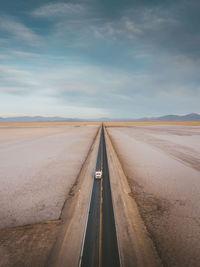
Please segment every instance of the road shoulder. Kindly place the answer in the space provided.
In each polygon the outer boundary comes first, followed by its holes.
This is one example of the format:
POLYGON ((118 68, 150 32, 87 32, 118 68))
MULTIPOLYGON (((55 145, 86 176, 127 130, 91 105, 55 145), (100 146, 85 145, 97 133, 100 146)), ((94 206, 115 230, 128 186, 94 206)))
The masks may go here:
POLYGON ((123 170, 120 162, 114 149, 110 138, 105 128, 105 135, 109 168, 111 187, 115 218, 119 250, 120 254, 121 265, 126 267, 133 266, 146 266, 151 267, 162 266, 161 262, 154 245, 140 216, 137 205, 135 201, 132 196, 131 190, 126 177, 123 170))
POLYGON ((78 176, 78 179, 72 188, 63 208, 61 218, 63 222, 61 229, 56 242, 51 252, 48 260, 46 266, 50 267, 57 266, 61 267, 67 266, 74 267, 79 265, 84 239, 89 209, 92 188, 93 182, 93 173, 95 169, 98 147, 99 144, 100 128, 97 134, 91 147, 87 157, 78 176))

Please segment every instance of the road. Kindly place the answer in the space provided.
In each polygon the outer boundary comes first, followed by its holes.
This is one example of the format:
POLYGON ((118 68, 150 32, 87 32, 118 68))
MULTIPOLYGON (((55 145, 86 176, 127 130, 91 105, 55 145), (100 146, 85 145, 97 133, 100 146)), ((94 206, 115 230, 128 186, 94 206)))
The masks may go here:
POLYGON ((91 199, 86 232, 85 239, 81 261, 80 266, 83 267, 112 267, 116 267, 120 266, 120 264, 118 248, 114 215, 113 208, 111 191, 109 173, 105 141, 104 132, 103 126, 102 125, 98 154, 97 158, 96 169, 103 169, 103 176, 101 180, 94 180, 91 199))

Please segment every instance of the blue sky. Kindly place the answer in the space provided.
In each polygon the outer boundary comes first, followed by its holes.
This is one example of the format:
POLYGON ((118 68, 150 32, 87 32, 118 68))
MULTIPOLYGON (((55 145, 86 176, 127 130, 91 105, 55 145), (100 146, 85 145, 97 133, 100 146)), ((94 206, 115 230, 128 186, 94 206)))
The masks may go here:
POLYGON ((132 118, 170 114, 183 114, 193 112, 200 113, 200 16, 200 4, 199 0, 181 1, 168 1, 100 0, 65 1, 31 0, 0 0, 0 116, 38 115, 89 118, 105 117, 116 118, 132 118))

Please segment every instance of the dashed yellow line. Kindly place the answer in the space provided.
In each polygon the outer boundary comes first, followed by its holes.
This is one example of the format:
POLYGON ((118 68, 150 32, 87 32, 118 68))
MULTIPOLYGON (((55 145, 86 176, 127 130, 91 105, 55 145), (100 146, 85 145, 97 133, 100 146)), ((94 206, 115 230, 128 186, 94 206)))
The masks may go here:
POLYGON ((103 266, 102 265, 102 180, 101 178, 100 194, 101 194, 100 197, 100 222, 99 237, 99 267, 103 266))
MULTIPOLYGON (((100 181, 100 219, 99 236, 99 263, 98 267, 102 267, 102 209, 103 195, 102 193, 103 187, 102 183, 103 175, 102 178, 100 181)), ((101 170, 103 170, 103 144, 101 139, 101 153, 100 158, 101 164, 100 162, 101 166, 101 170)))

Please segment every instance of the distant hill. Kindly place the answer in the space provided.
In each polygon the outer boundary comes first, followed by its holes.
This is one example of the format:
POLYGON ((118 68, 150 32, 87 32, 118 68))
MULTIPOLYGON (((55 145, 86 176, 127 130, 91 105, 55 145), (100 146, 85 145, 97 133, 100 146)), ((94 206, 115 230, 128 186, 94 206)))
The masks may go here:
POLYGON ((181 115, 167 115, 159 117, 143 118, 135 120, 137 121, 200 121, 200 114, 194 113, 189 113, 191 114, 181 115))
POLYGON ((4 118, 0 118, 0 122, 69 122, 80 121, 84 121, 81 119, 68 118, 58 117, 50 117, 34 116, 20 116, 18 117, 12 117, 4 118))
POLYGON ((189 113, 191 114, 181 115, 168 115, 157 117, 147 117, 134 119, 128 118, 119 118, 121 119, 113 118, 115 119, 106 118, 98 119, 101 121, 200 121, 200 114, 194 113, 189 113))
POLYGON ((183 115, 167 115, 159 117, 149 117, 137 119, 116 119, 104 118, 88 119, 82 120, 84 119, 74 118, 52 117, 34 116, 23 116, 15 117, 1 118, 0 116, 0 122, 69 122, 88 121, 200 121, 200 114, 194 113, 189 113, 191 114, 183 115))

